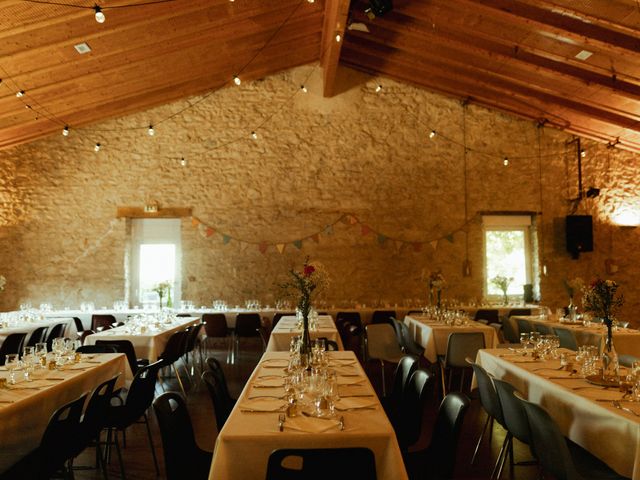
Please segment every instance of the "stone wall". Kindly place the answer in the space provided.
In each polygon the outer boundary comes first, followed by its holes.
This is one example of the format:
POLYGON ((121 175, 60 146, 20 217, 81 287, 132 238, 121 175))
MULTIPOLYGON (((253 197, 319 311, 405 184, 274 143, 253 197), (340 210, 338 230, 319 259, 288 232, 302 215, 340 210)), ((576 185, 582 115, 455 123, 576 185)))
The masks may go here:
POLYGON ((193 207, 194 216, 217 231, 208 237, 187 218, 183 219, 183 298, 208 306, 215 297, 236 304, 249 297, 273 304, 278 294, 277 286, 291 266, 301 264, 306 255, 325 263, 333 279, 325 300, 330 304, 354 301, 370 304, 400 303, 409 298, 426 298, 425 280, 430 271, 441 269, 448 281, 447 297, 474 298, 482 297, 483 257, 481 225, 473 220, 465 229, 465 182, 467 191, 466 220, 477 218, 478 212, 528 211, 542 213, 538 219, 540 261, 548 270, 540 279, 542 302, 554 308, 568 303, 561 283, 565 277, 611 276, 621 283, 626 299, 623 317, 637 323, 633 314, 639 306, 638 229, 622 228, 612 223, 624 208, 637 215, 640 210, 639 156, 583 140, 585 185, 602 188, 599 198, 582 200, 576 212, 594 215, 594 251, 572 261, 564 246, 564 216, 572 210, 569 200, 577 195, 575 146, 566 145, 569 135, 471 104, 465 108, 456 100, 385 79, 374 79, 352 71, 344 71, 345 92, 332 99, 322 98, 318 66, 309 65, 237 87, 221 90, 168 121, 158 121, 187 106, 187 100, 72 132, 69 137, 57 135, 0 153, 0 273, 7 277, 7 290, 0 295, 0 310, 15 309, 21 302, 51 302, 62 307, 93 300, 99 307, 125 297, 126 220, 114 218, 117 206, 141 206, 154 199, 163 207, 193 207), (330 231, 324 228, 347 213, 386 238, 363 232, 362 225, 339 222, 330 231), (473 269, 470 277, 461 276, 466 250, 473 269), (605 260, 612 260, 619 271, 607 276, 605 260), (143 127, 154 122, 156 136, 149 137, 143 127), (97 154, 92 149, 98 140, 104 148, 97 154), (411 242, 427 241, 419 251, 411 242), (273 244, 286 243, 282 255, 273 244), (290 243, 303 238, 302 250, 290 243), (435 139, 428 138, 430 129, 438 130, 435 139), (220 231, 233 238, 226 245, 220 231), (259 242, 271 244, 263 254, 259 242), (381 82, 384 90, 376 94, 375 86, 381 82), (307 237, 319 231, 318 242, 307 237), (298 91, 304 81, 309 93, 298 91), (255 129, 258 140, 249 138, 255 129))

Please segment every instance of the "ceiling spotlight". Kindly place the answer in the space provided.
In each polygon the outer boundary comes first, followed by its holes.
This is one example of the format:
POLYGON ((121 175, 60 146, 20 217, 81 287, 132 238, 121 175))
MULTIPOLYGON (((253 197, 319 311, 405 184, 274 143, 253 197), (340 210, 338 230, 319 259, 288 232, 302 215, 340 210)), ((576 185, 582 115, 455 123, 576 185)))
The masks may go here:
POLYGON ((316 1, 314 0, 306 0, 308 1, 308 3, 312 4, 316 1))
POLYGON ((101 147, 101 144, 100 143, 96 143, 94 147, 94 150, 96 153, 100 151, 101 147))
POLYGON ((593 187, 589 187, 587 191, 586 192, 586 197, 589 198, 594 198, 600 195, 600 189, 598 188, 593 187))
POLYGON ((96 22, 100 23, 104 23, 106 18, 100 6, 96 5, 93 8, 95 12, 95 18, 96 22))
POLYGON ((153 125, 149 125, 148 130, 148 134, 149 136, 153 136, 155 135, 155 131, 153 127, 153 125))
POLYGON ((432 130, 429 134, 429 138, 432 139, 437 135, 436 130, 432 130))
POLYGON ((510 161, 509 161, 508 157, 504 157, 503 162, 504 167, 509 166, 510 161))
POLYGON ((378 93, 383 89, 382 85, 378 84, 376 87, 375 92, 378 93))
POLYGON ((180 165, 183 167, 187 166, 187 161, 183 156, 180 161, 180 165))
POLYGON ((70 132, 69 131, 69 127, 66 125, 65 125, 62 132, 62 135, 66 137, 67 136, 68 136, 70 132))
POLYGON ((300 88, 303 93, 307 93, 308 91, 305 85, 301 85, 301 87, 300 88))
POLYGON ((241 82, 240 78, 236 75, 234 75, 233 80, 234 84, 238 86, 242 83, 241 82))
POLYGON ((19 98, 23 97, 25 95, 25 91, 23 90, 21 90, 16 93, 16 97, 19 98))
POLYGON ((392 0, 369 0, 369 8, 365 9, 365 13, 369 18, 371 20, 375 19, 376 16, 380 16, 392 10, 393 6, 392 4, 392 0))
POLYGON ((258 136, 256 132, 254 131, 251 132, 251 137, 253 140, 257 140, 258 136))

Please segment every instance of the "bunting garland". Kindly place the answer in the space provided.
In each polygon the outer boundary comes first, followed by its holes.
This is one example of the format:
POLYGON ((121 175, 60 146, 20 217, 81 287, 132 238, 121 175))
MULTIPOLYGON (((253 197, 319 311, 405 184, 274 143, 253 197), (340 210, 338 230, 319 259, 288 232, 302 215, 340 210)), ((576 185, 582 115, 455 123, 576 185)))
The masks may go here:
POLYGON ((320 243, 321 235, 332 236, 336 225, 341 223, 349 227, 358 226, 361 237, 372 235, 379 246, 383 247, 390 241, 396 253, 400 253, 405 246, 409 246, 413 252, 418 253, 422 252, 425 245, 429 245, 435 253, 441 241, 446 240, 453 245, 455 241, 455 234, 462 231, 466 231, 469 224, 476 223, 478 219, 477 215, 469 219, 453 231, 439 237, 420 241, 402 239, 377 231, 368 224, 363 223, 354 214, 343 214, 332 223, 325 225, 321 230, 297 239, 289 240, 281 240, 276 242, 262 241, 251 241, 235 237, 227 233, 221 232, 219 228, 206 224, 196 217, 191 217, 191 225, 196 228, 202 237, 208 239, 215 237, 221 240, 223 245, 228 245, 232 240, 240 244, 241 251, 245 251, 251 245, 255 245, 264 256, 272 246, 278 253, 283 254, 287 246, 291 245, 298 250, 302 250, 305 242, 312 241, 316 244, 320 243))

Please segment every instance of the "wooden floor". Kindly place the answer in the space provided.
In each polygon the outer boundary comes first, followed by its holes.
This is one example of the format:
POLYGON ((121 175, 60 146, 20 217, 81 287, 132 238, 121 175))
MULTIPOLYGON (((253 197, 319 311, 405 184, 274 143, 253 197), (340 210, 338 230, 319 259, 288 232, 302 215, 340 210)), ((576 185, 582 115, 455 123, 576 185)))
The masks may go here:
MULTIPOLYGON (((475 398, 465 420, 457 457, 455 479, 488 479, 505 434, 504 430, 499 426, 494 427, 491 442, 484 441, 475 465, 471 466, 470 461, 478 436, 486 417, 479 405, 479 401, 475 398)), ((162 454, 162 446, 159 431, 153 413, 150 418, 153 437, 161 472, 160 477, 156 476, 144 424, 137 424, 127 429, 127 447, 123 451, 126 475, 128 479, 146 479, 165 478, 162 454)), ((196 385, 188 389, 188 407, 200 447, 212 451, 217 434, 212 405, 207 392, 203 385, 196 385)), ((226 355, 223 345, 210 349, 208 353, 222 361, 232 395, 237 397, 256 365, 262 353, 262 347, 258 340, 254 343, 249 340, 241 346, 242 350, 236 363, 232 365, 224 364, 226 355)), ((513 479, 532 480, 537 478, 537 468, 529 466, 516 466, 512 471, 506 466, 502 479, 513 479)), ((94 464, 94 450, 86 450, 74 463, 78 466, 88 466, 94 464)), ((531 459, 528 448, 514 442, 514 452, 516 461, 531 459)), ((94 470, 80 470, 75 473, 76 479, 101 479, 102 475, 94 470)), ((120 478, 119 467, 115 453, 109 466, 109 478, 120 478)), ((430 413, 425 423, 427 431, 417 446, 426 446, 429 440, 428 436, 433 415, 430 413)), ((375 387, 379 388, 379 372, 372 368, 369 375, 375 387)), ((166 389, 178 390, 176 379, 165 379, 166 389)), ((162 388, 158 385, 158 394, 162 393, 162 388)), ((429 412, 433 412, 435 408, 430 408, 429 412)))

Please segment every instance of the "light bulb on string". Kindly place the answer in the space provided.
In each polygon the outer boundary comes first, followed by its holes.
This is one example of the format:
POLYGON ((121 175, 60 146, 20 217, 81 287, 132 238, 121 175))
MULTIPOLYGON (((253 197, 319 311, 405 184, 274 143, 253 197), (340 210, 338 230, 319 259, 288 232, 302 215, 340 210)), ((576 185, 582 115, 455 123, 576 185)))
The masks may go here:
POLYGON ((580 154, 581 158, 585 158, 586 156, 586 151, 583 149, 581 149, 580 154))
POLYGON ((65 125, 62 132, 62 135, 66 137, 69 136, 70 131, 69 130, 69 126, 67 125, 65 125))
POLYGON ((436 130, 431 130, 431 132, 429 134, 429 138, 432 139, 437 135, 436 130))
POLYGON ((238 86, 241 85, 241 81, 239 77, 236 75, 234 75, 233 80, 234 84, 238 86))
POLYGON ((506 166, 504 167, 509 166, 510 162, 508 158, 508 157, 505 156, 503 160, 503 165, 506 166))
POLYGON ((23 97, 25 95, 25 91, 23 90, 21 90, 16 93, 16 97, 19 98, 23 97))
POLYGON ((251 133, 251 137, 253 140, 257 140, 258 136, 257 132, 253 131, 251 133))
POLYGON ((340 43, 342 39, 341 35, 338 33, 337 35, 336 33, 335 39, 337 43, 340 43))
POLYGON ((153 127, 154 126, 150 124, 148 128, 148 134, 149 136, 153 136, 155 135, 155 131, 153 127))
MULTIPOLYGON (((187 161, 183 156, 180 161, 180 165, 183 167, 186 167, 187 165, 187 161)), ((232 1, 234 0, 230 0, 232 1)))
POLYGON ((94 150, 96 153, 100 151, 101 147, 101 145, 99 142, 95 144, 94 149, 94 150))
POLYGON ((301 85, 300 89, 303 93, 307 93, 308 91, 305 85, 301 85))
POLYGON ((377 93, 381 92, 383 88, 381 84, 378 84, 375 89, 376 94, 377 93))
POLYGON ((101 23, 101 24, 105 22, 106 18, 100 6, 96 5, 93 8, 95 12, 95 18, 96 22, 101 23))
POLYGON ((308 1, 308 3, 312 4, 316 1, 314 0, 306 0, 308 1))

